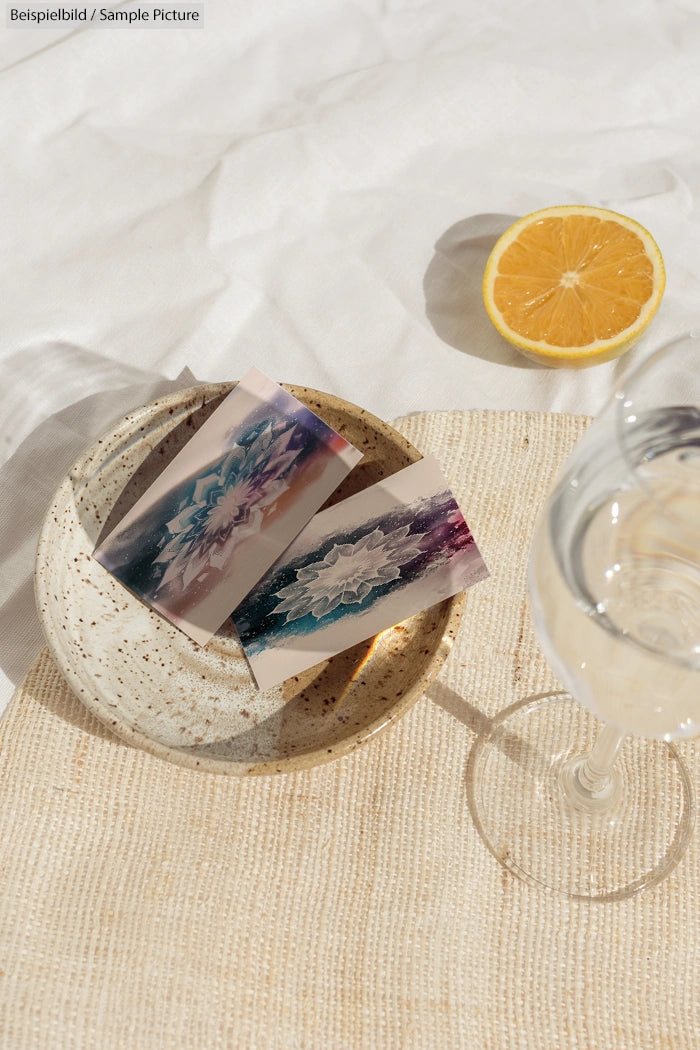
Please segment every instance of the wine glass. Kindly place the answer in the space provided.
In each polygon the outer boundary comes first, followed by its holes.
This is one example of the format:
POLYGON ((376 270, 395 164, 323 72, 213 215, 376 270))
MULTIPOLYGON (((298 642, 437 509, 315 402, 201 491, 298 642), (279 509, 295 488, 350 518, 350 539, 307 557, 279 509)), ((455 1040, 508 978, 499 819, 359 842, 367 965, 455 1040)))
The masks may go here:
POLYGON ((545 694, 520 701, 497 716, 472 750, 468 779, 470 808, 483 839, 502 864, 526 881, 571 897, 599 901, 621 899, 662 880, 682 858, 695 822, 695 803, 691 780, 676 743, 700 732, 700 337, 690 334, 656 351, 623 379, 608 405, 579 441, 538 520, 529 562, 530 609, 543 652, 567 692, 545 694))

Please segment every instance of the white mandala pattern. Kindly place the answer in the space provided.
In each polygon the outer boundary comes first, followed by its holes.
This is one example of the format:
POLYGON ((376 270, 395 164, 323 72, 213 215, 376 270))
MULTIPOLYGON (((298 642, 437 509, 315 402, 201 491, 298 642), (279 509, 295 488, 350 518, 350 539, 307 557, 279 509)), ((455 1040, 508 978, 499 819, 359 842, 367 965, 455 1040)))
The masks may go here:
POLYGON ((212 569, 217 570, 226 566, 231 549, 243 536, 260 531, 266 512, 290 486, 289 471, 299 452, 288 447, 294 432, 293 426, 276 438, 269 423, 250 445, 236 445, 211 474, 197 479, 192 496, 184 500, 177 515, 167 523, 168 533, 153 564, 165 564, 166 569, 158 584, 157 593, 175 585, 185 589, 195 580, 212 569))
POLYGON ((296 570, 297 580, 277 591, 276 597, 283 600, 274 610, 275 614, 287 613, 285 623, 298 619, 310 613, 318 620, 343 604, 349 605, 360 602, 374 589, 400 577, 400 567, 423 553, 420 543, 423 534, 409 536, 409 525, 385 533, 377 527, 355 543, 335 544, 323 559, 296 570))

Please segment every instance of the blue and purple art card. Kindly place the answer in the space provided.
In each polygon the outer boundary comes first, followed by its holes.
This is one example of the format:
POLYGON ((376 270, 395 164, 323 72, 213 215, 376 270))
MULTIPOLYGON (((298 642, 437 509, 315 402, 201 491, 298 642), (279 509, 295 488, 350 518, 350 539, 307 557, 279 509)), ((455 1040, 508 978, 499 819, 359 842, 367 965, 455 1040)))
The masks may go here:
POLYGON ((488 571, 467 524, 436 460, 430 456, 317 514, 234 612, 233 620, 258 686, 265 690, 451 596, 488 576, 488 571))
POLYGON ((363 454, 278 384, 252 368, 94 552, 94 557, 116 578, 200 645, 206 643, 361 458, 363 454))

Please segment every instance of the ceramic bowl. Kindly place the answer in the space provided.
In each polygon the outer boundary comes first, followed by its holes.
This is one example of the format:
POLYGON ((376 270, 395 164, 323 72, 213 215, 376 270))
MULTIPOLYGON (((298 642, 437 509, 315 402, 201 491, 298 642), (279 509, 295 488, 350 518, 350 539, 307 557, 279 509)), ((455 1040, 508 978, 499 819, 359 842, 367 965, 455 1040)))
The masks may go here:
MULTIPOLYGON (((228 621, 203 649, 132 595, 91 556, 97 540, 116 523, 236 384, 208 384, 168 395, 128 415, 83 454, 60 485, 45 518, 38 547, 35 578, 37 603, 48 645, 61 672, 86 707, 120 737, 160 757, 199 770, 240 775, 286 772, 311 767, 349 752, 391 724, 414 704, 443 664, 457 629, 462 602, 460 594, 402 622, 272 690, 258 691, 232 624, 228 621)), ((348 402, 305 387, 285 387, 365 454, 328 504, 378 481, 421 457, 419 452, 387 424, 348 402)))

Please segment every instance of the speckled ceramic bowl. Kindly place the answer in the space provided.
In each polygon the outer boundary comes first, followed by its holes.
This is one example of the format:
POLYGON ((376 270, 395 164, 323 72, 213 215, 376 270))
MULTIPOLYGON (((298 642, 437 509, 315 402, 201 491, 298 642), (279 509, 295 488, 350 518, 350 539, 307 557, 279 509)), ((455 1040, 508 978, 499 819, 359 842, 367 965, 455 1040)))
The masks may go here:
MULTIPOLYGON (((37 602, 46 637, 58 667, 86 707, 119 736, 163 758, 200 770, 241 775, 281 772, 307 768, 349 752, 391 723, 411 707, 443 664, 455 635, 462 603, 461 595, 446 601, 317 666, 277 688, 262 693, 255 686, 233 627, 227 623, 203 649, 133 596, 90 556, 99 537, 117 522, 235 384, 206 385, 169 395, 134 412, 96 442, 75 464, 59 488, 45 518, 38 547, 35 578, 37 602)), ((331 499, 337 501, 420 458, 418 451, 388 425, 347 402, 311 389, 289 386, 291 392, 365 453, 363 458, 331 499)))

